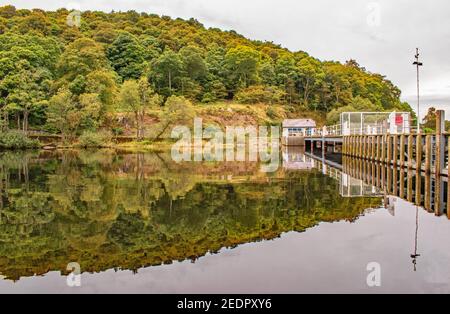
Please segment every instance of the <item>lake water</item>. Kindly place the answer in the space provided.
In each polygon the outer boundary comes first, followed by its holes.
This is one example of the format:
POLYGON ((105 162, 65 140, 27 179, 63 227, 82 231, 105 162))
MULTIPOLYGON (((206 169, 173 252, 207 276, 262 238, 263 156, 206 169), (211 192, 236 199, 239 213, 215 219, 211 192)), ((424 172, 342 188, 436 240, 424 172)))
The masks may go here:
POLYGON ((111 151, 85 151, 0 153, 0 293, 32 292, 85 293, 91 292, 196 293, 290 293, 341 292, 374 293, 397 292, 450 292, 450 223, 446 215, 438 216, 357 178, 352 171, 346 173, 304 155, 300 150, 283 151, 283 163, 276 173, 261 173, 259 164, 250 162, 202 163, 174 163, 168 154, 160 153, 130 154, 111 151), (71 287, 67 283, 68 263, 80 264, 80 286, 71 287), (371 273, 367 265, 379 265, 379 286, 369 287, 366 279, 371 273))

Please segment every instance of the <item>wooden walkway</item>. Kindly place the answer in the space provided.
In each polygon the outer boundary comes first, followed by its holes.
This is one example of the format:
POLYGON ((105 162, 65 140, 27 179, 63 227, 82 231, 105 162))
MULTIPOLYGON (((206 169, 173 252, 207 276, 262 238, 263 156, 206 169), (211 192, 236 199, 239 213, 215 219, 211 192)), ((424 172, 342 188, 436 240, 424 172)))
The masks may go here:
POLYGON ((401 197, 411 202, 415 202, 418 206, 422 205, 429 211, 434 211, 437 215, 441 215, 446 207, 447 214, 450 219, 450 190, 449 186, 450 170, 449 164, 450 158, 450 134, 445 132, 445 116, 444 111, 437 111, 436 124, 436 132, 432 134, 369 134, 342 136, 312 136, 305 139, 310 145, 311 152, 318 148, 322 149, 323 160, 332 146, 334 154, 339 151, 342 155, 344 172, 385 190, 387 194, 401 197))
POLYGON ((445 131, 445 116, 444 111, 437 111, 436 126, 436 130, 435 134, 372 134, 348 135, 340 135, 310 136, 305 139, 307 150, 309 146, 311 150, 319 148, 323 150, 325 156, 332 146, 333 153, 340 152, 344 156, 348 156, 377 162, 402 168, 413 169, 419 172, 430 173, 441 176, 449 176, 448 163, 450 150, 449 146, 450 144, 449 135, 445 131))

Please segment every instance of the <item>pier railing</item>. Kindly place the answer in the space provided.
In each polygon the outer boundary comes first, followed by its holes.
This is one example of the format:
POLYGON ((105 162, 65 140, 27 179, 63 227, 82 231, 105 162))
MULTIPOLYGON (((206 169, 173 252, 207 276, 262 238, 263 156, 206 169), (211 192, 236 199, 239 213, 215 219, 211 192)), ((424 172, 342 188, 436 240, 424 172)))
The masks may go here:
MULTIPOLYGON (((344 133, 342 127, 339 123, 338 125, 326 126, 316 129, 312 132, 310 136, 313 137, 339 136, 365 135, 382 135, 390 133, 390 130, 385 127, 378 125, 367 125, 362 128, 360 127, 356 128, 346 129, 344 133)), ((417 127, 411 127, 401 130, 403 131, 396 134, 417 134, 417 127)), ((423 133, 423 130, 420 131, 423 133)))

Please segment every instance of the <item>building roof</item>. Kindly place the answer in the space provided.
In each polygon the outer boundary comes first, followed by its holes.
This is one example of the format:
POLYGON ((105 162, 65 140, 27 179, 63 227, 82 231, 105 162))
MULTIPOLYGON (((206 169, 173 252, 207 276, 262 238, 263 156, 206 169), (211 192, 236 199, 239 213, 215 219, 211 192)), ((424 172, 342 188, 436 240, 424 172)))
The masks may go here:
POLYGON ((316 128, 316 123, 314 120, 310 119, 285 119, 282 124, 283 128, 316 128))

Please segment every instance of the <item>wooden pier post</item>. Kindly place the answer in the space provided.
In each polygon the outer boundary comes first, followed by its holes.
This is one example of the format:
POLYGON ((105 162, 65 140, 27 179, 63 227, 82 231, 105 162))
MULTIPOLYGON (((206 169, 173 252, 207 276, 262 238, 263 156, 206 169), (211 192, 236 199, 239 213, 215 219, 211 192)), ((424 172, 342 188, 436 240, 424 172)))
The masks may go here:
MULTIPOLYGON (((431 146, 431 137, 430 135, 426 135, 425 142, 425 173, 429 175, 431 172, 431 153, 432 155, 431 146)), ((420 163, 419 165, 416 165, 416 167, 420 167, 420 163)))
POLYGON ((399 185, 400 185, 399 190, 399 197, 403 199, 405 196, 405 170, 402 168, 400 168, 400 172, 399 185))
POLYGON ((445 151, 445 139, 443 134, 445 129, 445 111, 439 109, 436 113, 436 142, 435 177, 435 207, 435 214, 439 217, 442 213, 443 192, 442 185, 442 181, 441 177, 442 175, 445 157, 444 153, 445 151))
POLYGON ((346 139, 346 138, 344 135, 342 138, 342 155, 345 155, 346 139))
POLYGON ((400 142, 400 167, 402 170, 405 166, 405 139, 406 141, 405 135, 401 135, 400 142))
POLYGON ((382 137, 382 141, 381 154, 380 162, 385 163, 386 149, 386 147, 387 135, 383 135, 382 137))
POLYGON ((380 148, 381 140, 381 136, 376 136, 376 142, 377 140, 376 147, 376 161, 379 162, 380 162, 380 148))
POLYGON ((408 169, 412 169, 413 167, 413 135, 409 135, 408 140, 408 169))
POLYGON ((360 149, 359 156, 360 158, 364 158, 364 137, 362 134, 360 137, 360 149))
POLYGON ((355 157, 356 157, 357 141, 357 140, 356 136, 352 136, 352 146, 351 148, 352 152, 352 156, 355 157))
POLYGON ((419 207, 421 205, 422 175, 422 138, 420 134, 418 134, 416 138, 416 162, 418 166, 416 166, 416 188, 415 186, 416 192, 416 203, 419 207))
POLYGON ((448 141, 448 174, 447 191, 447 216, 449 220, 450 218, 450 138, 448 141))
POLYGON ((371 139, 371 161, 375 161, 375 155, 376 145, 376 141, 375 136, 372 136, 371 139))
POLYGON ((388 134, 387 141, 387 153, 386 162, 388 166, 390 166, 392 161, 392 137, 389 135, 388 134))
POLYGON ((349 137, 347 136, 345 137, 346 143, 346 144, 344 148, 344 151, 345 155, 348 155, 349 141, 349 137))
MULTIPOLYGON (((425 170, 425 186, 424 201, 424 205, 425 209, 429 212, 431 212, 431 153, 432 155, 431 146, 431 137, 430 135, 426 135, 425 142, 425 170)), ((420 168, 420 165, 416 166, 420 168)))
POLYGON ((361 137, 362 141, 361 152, 361 157, 363 160, 366 156, 366 136, 362 135, 361 137))
POLYGON ((397 168, 398 164, 398 135, 394 135, 393 138, 393 156, 392 160, 394 168, 395 169, 397 168))
POLYGON ((436 176, 441 176, 443 171, 444 162, 445 142, 444 135, 443 135, 445 128, 445 113, 443 110, 439 110, 437 111, 436 112, 436 153, 435 168, 435 172, 436 176))

